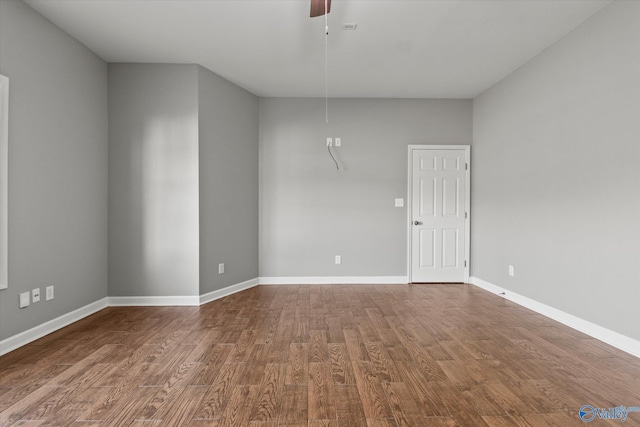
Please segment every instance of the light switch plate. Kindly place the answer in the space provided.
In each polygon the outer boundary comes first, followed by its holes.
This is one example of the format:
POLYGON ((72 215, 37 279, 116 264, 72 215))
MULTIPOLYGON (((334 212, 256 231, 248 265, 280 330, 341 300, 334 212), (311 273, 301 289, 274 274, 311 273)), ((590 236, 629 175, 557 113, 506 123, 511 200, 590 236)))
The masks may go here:
POLYGON ((404 207, 404 199, 402 198, 396 198, 395 201, 395 207, 404 207))

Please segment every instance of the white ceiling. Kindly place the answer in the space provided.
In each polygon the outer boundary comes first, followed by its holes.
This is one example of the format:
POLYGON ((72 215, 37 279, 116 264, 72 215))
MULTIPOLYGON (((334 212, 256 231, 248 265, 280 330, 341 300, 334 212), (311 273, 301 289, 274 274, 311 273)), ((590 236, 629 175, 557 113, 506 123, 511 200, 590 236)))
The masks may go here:
MULTIPOLYGON (((328 58, 329 97, 474 98, 608 4, 609 0, 334 0, 329 17, 328 58), (342 31, 342 23, 358 23, 357 31, 342 31)), ((198 63, 259 96, 306 97, 325 97, 325 17, 309 18, 309 0, 25 0, 31 6, 109 62, 198 63)))

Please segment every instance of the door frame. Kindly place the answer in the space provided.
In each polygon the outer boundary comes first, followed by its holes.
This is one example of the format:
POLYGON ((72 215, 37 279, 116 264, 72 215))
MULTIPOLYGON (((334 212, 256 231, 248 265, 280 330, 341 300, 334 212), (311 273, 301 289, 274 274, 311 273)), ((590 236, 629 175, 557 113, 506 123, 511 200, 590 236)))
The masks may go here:
POLYGON ((412 212, 413 202, 412 198, 413 172, 413 151, 418 150, 464 150, 465 154, 466 172, 465 170, 466 189, 465 202, 467 215, 464 222, 465 244, 465 273, 464 282, 468 283, 469 279, 470 263, 470 246, 471 190, 470 182, 471 168, 470 145, 408 145, 408 173, 407 196, 407 271, 408 283, 412 283, 412 217, 412 212))

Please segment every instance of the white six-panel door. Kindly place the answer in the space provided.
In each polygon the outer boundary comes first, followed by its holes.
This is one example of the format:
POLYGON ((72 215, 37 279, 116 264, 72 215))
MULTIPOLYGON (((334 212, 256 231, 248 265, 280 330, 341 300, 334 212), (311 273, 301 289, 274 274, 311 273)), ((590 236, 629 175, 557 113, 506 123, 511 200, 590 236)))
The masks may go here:
POLYGON ((409 195, 409 241, 409 276, 411 282, 464 282, 468 280, 468 235, 469 213, 468 200, 469 146, 409 146, 409 166, 410 170, 409 195))

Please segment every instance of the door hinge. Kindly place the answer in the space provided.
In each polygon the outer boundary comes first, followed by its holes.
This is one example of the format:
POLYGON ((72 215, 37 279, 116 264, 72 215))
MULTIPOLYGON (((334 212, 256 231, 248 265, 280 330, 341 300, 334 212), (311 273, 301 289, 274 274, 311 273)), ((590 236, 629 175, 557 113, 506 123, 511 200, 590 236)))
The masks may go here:
POLYGON ((465 163, 465 170, 468 170, 468 163, 465 163))
POLYGON ((467 266, 467 262, 465 259, 464 264, 465 269, 467 266))
POLYGON ((466 211, 465 213, 465 219, 469 218, 468 217, 468 213, 466 211))

